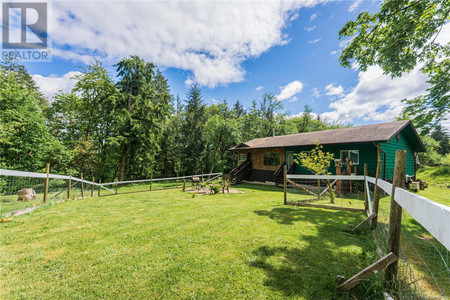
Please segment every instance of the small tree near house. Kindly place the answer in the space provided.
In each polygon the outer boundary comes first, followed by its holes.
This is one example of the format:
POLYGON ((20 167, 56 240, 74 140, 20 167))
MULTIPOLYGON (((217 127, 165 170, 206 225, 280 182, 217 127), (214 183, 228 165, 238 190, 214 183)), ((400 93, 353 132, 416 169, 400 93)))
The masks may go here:
MULTIPOLYGON (((316 175, 325 175, 330 174, 328 170, 331 163, 334 159, 334 154, 327 152, 323 152, 323 147, 317 140, 315 141, 316 147, 311 150, 309 154, 305 152, 299 154, 295 154, 296 158, 294 160, 296 163, 307 169, 316 175)), ((331 204, 334 203, 334 193, 331 182, 327 179, 327 186, 331 204)), ((317 197, 320 198, 320 193, 317 197)))

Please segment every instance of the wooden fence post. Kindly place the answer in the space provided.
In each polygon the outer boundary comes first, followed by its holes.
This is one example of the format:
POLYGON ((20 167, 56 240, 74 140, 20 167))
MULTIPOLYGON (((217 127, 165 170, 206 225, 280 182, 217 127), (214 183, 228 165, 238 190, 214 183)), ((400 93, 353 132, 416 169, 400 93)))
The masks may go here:
POLYGON ((94 189, 95 177, 93 177, 91 187, 91 199, 94 195, 94 189))
MULTIPOLYGON (((388 242, 387 253, 392 252, 399 258, 400 247, 400 243, 402 210, 401 206, 395 201, 395 191, 396 187, 405 188, 405 176, 406 154, 406 150, 397 150, 395 160, 394 174, 392 187, 390 211, 389 222, 388 242)), ((386 270, 386 278, 391 286, 394 286, 397 279, 398 269, 398 261, 388 266, 386 270)))
POLYGON ((101 179, 99 179, 98 193, 98 197, 100 197, 101 183, 101 179))
POLYGON ((367 187, 367 181, 368 169, 367 164, 364 164, 364 192, 365 206, 365 210, 368 211, 369 211, 368 197, 367 193, 369 192, 366 187, 367 187))
POLYGON ((379 209, 380 189, 378 185, 378 181, 381 177, 382 161, 378 159, 377 165, 376 176, 375 185, 374 196, 373 207, 373 211, 376 215, 374 219, 372 219, 371 226, 372 230, 376 229, 377 225, 377 221, 379 209))
POLYGON ((47 200, 48 191, 49 177, 50 164, 48 162, 46 165, 46 178, 44 190, 44 197, 43 202, 45 203, 47 200))
POLYGON ((151 174, 150 183, 150 191, 152 191, 152 176, 151 174))
POLYGON ((83 173, 80 173, 81 177, 81 197, 84 198, 84 186, 83 173))
POLYGON ((115 189, 115 193, 117 196, 118 190, 118 180, 116 180, 115 189))
POLYGON ((283 186, 284 190, 284 205, 287 205, 287 180, 286 182, 287 176, 287 167, 285 164, 283 168, 284 172, 284 182, 283 180, 284 184, 283 186))
POLYGON ((187 190, 186 189, 186 181, 187 180, 183 179, 183 191, 187 190))
MULTIPOLYGON (((336 187, 336 192, 337 196, 341 196, 341 180, 339 180, 341 179, 337 180, 336 187)), ((335 161, 336 167, 336 175, 341 175, 341 167, 340 163, 336 163, 335 161)))
POLYGON ((317 180, 318 186, 318 191, 317 196, 318 194, 318 200, 322 199, 321 198, 321 192, 320 188, 321 184, 320 179, 317 180))
POLYGON ((68 186, 67 195, 67 199, 70 199, 71 193, 71 169, 69 169, 69 175, 68 186))

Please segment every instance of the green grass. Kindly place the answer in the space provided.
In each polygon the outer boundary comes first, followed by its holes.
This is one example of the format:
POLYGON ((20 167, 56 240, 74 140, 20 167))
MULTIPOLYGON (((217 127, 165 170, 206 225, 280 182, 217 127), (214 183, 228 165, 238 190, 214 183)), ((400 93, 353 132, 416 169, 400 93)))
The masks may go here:
MULTIPOLYGON (((70 201, 45 208, 2 224, 0 263, 1 275, 0 297, 6 299, 44 298, 49 299, 74 298, 144 298, 173 299, 197 298, 240 299, 329 299, 338 297, 335 290, 337 275, 351 276, 377 259, 372 237, 366 229, 360 234, 353 234, 348 231, 350 224, 357 224, 365 218, 363 214, 282 205, 283 194, 281 189, 251 185, 238 185, 238 189, 245 193, 207 196, 197 196, 177 190, 157 191, 70 201)), ((375 280, 362 283, 351 292, 351 296, 359 299, 380 297, 380 283, 375 280)))

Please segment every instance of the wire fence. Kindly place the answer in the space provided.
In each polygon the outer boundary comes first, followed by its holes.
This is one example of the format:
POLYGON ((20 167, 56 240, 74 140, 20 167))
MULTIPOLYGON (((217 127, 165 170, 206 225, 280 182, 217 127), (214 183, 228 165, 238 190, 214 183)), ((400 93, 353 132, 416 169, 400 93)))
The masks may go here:
MULTIPOLYGON (((450 251, 440 242, 412 216, 403 209, 402 213, 400 243, 399 277, 398 284, 395 291, 402 299, 447 299, 450 295, 450 251)), ((391 198, 387 193, 382 192, 379 209, 377 226, 373 233, 382 256, 388 253, 388 242, 390 214, 390 204, 391 198)), ((448 226, 450 226, 450 220, 447 220, 448 226)), ((373 188, 370 193, 373 195, 373 188)))
POLYGON ((207 183, 216 182, 221 179, 223 173, 212 173, 210 174, 202 174, 185 176, 166 178, 154 178, 138 180, 124 181, 110 182, 101 184, 102 189, 101 196, 105 196, 109 195, 141 192, 171 189, 207 189, 207 183))
MULTIPOLYGON (((449 249, 450 231, 450 209, 446 206, 434 202, 402 189, 395 188, 395 202, 402 206, 401 223, 400 248, 398 266, 398 279, 395 286, 388 291, 401 299, 448 299, 450 292, 450 274, 449 263, 450 253, 449 249)), ((305 206, 361 212, 366 211, 368 216, 373 214, 373 201, 375 197, 375 178, 369 177, 364 182, 364 176, 326 176, 322 176, 300 175, 287 175, 285 198, 287 204, 305 206), (333 193, 335 203, 331 203, 330 189, 333 193), (365 198, 364 185, 367 184, 368 194, 365 198), (333 187, 327 190, 328 186, 333 187)), ((378 184, 381 193, 376 221, 376 225, 371 225, 379 257, 384 257, 390 252, 388 247, 392 184, 379 179, 378 184)), ((369 292, 374 286, 373 280, 362 280, 362 284, 369 292)), ((371 296, 368 291, 365 297, 374 299, 379 296, 371 296)), ((377 278, 384 280, 382 271, 377 278)))
POLYGON ((102 183, 98 183, 80 178, 65 175, 51 174, 42 173, 28 172, 0 169, 0 216, 5 217, 27 213, 43 205, 49 205, 63 201, 102 196, 106 196, 129 193, 181 188, 186 189, 202 189, 206 191, 208 183, 217 182, 221 177, 223 173, 202 174, 168 178, 154 178, 139 180, 102 183), (45 185, 48 178, 48 182, 47 193, 45 193, 45 185))

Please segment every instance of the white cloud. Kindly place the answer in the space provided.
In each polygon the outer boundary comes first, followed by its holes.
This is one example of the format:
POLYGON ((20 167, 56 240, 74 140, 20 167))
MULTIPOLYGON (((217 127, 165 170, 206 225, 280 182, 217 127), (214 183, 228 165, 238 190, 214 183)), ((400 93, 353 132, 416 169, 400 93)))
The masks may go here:
POLYGON ((355 0, 355 1, 348 9, 349 12, 352 12, 356 10, 362 2, 362 0, 355 0))
POLYGON ((340 52, 340 50, 334 50, 336 51, 332 51, 331 50, 330 55, 334 55, 340 52))
POLYGON ((280 87, 280 94, 276 96, 277 99, 281 101, 284 100, 291 98, 302 91, 303 87, 303 85, 300 81, 296 80, 286 85, 287 86, 280 87))
POLYGON ((320 41, 321 40, 323 39, 321 38, 317 38, 319 39, 312 40, 307 42, 307 43, 312 44, 314 44, 320 41))
POLYGON ((407 98, 411 99, 425 93, 425 91, 429 86, 426 82, 428 77, 420 72, 420 66, 399 78, 391 79, 390 75, 384 75, 382 69, 377 66, 373 66, 368 68, 367 72, 360 72, 358 76, 358 83, 351 92, 330 104, 329 108, 333 109, 332 111, 323 113, 322 116, 328 120, 332 121, 349 122, 359 119, 370 121, 391 121, 400 114, 404 106, 401 100, 407 98))
POLYGON ((318 88, 313 88, 312 91, 312 96, 315 98, 319 98, 321 96, 319 91, 318 88))
POLYGON ((70 71, 62 76, 52 75, 47 77, 37 74, 32 75, 33 80, 34 80, 42 93, 50 99, 52 99, 55 94, 59 92, 63 92, 67 93, 71 91, 77 81, 73 77, 82 73, 75 71, 70 71))
POLYGON ((335 86, 334 84, 330 84, 325 87, 325 92, 327 96, 341 96, 344 94, 344 90, 342 86, 342 85, 335 86))
POLYGON ((310 21, 312 21, 317 18, 318 15, 315 13, 310 16, 310 21))
POLYGON ((310 27, 305 27, 304 29, 309 32, 313 31, 316 27, 317 26, 312 26, 310 27))
POLYGON ((259 91, 263 89, 265 87, 261 86, 259 86, 255 88, 255 91, 259 91))
POLYGON ((298 98, 296 96, 292 97, 288 102, 290 103, 299 101, 298 100, 298 98))
MULTIPOLYGON (((303 112, 299 112, 299 113, 287 116, 288 119, 293 118, 300 118, 302 117, 304 112, 302 111, 303 112)), ((311 115, 313 119, 316 119, 318 115, 316 113, 312 112, 310 112, 310 116, 311 115)))
POLYGON ((256 57, 276 46, 285 45, 290 39, 283 31, 290 21, 294 19, 301 7, 311 7, 329 0, 310 0, 308 1, 247 1, 243 2, 185 1, 57 1, 53 2, 52 23, 53 56, 76 61, 91 62, 93 56, 105 63, 114 63, 131 54, 135 54, 162 67, 178 68, 192 72, 190 79, 213 88, 217 85, 243 81, 246 73, 242 65, 245 60, 256 57))

